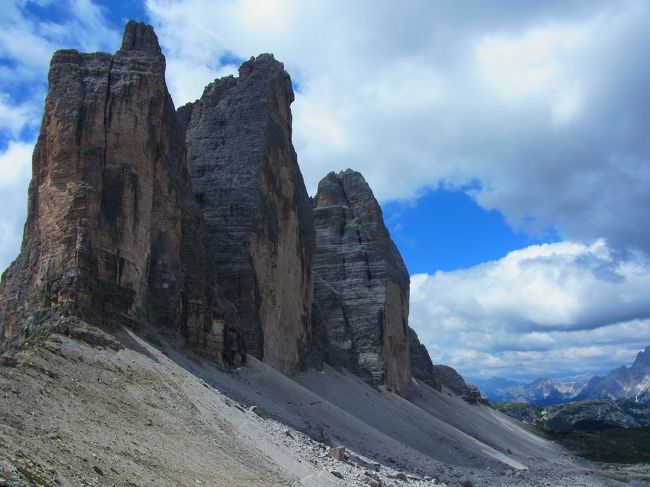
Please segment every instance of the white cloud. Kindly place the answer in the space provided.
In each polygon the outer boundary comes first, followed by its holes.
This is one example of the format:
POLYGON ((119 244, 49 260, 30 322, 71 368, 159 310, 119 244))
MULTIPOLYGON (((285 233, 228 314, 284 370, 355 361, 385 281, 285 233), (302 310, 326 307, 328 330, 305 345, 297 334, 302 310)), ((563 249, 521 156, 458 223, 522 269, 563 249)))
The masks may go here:
POLYGON ((219 70, 219 57, 228 52, 245 59, 261 52, 274 52, 301 87, 294 104, 294 140, 309 191, 314 191, 319 179, 329 171, 352 167, 363 172, 380 199, 409 198, 442 182, 461 185, 478 180, 482 187, 473 194, 484 208, 501 210, 513 226, 533 231, 555 226, 565 238, 581 241, 605 238, 616 248, 650 248, 650 228, 634 224, 650 201, 647 191, 650 175, 650 153, 645 100, 650 73, 645 67, 645 48, 650 40, 650 7, 643 1, 629 0, 615 5, 607 2, 544 2, 536 5, 497 1, 484 5, 421 1, 410 2, 397 9, 384 2, 318 2, 231 0, 147 0, 147 9, 173 67, 191 62, 200 74, 192 79, 184 68, 168 72, 175 102, 181 104, 199 97, 203 80, 219 70))
POLYGON ((169 91, 175 93, 175 98, 179 100, 192 101, 200 97, 205 87, 216 78, 237 74, 236 69, 232 66, 225 66, 218 69, 211 69, 206 66, 195 66, 182 59, 171 59, 167 64, 167 71, 168 87, 169 91))
POLYGON ((15 138, 19 136, 25 127, 33 127, 37 126, 41 112, 33 103, 27 103, 16 105, 11 103, 10 97, 7 94, 0 92, 0 132, 15 138))
MULTIPOLYGON (((622 260, 618 252, 650 248, 650 227, 643 225, 650 202, 650 156, 647 89, 650 73, 645 60, 649 36, 650 6, 642 0, 543 2, 496 1, 483 4, 418 0, 395 7, 391 2, 362 1, 146 0, 147 9, 168 58, 168 82, 177 106, 198 97, 209 80, 234 71, 220 62, 225 54, 245 59, 261 52, 273 52, 300 85, 294 105, 294 140, 309 191, 313 192, 319 179, 329 171, 353 167, 363 172, 380 199, 414 198, 423 188, 479 182, 480 188, 471 193, 484 208, 501 210, 513 226, 535 231, 552 225, 571 242, 517 251, 498 261, 464 271, 413 277, 413 320, 433 354, 463 369, 463 363, 495 371, 521 360, 527 373, 553 363, 557 368, 574 364, 579 356, 584 364, 617 360, 619 364, 647 335, 648 262, 634 251, 622 260), (615 335, 632 337, 617 351, 612 344, 615 335)), ((23 165, 28 143, 19 139, 25 128, 33 128, 41 110, 50 53, 59 48, 115 51, 121 35, 105 22, 104 11, 89 0, 69 0, 57 4, 67 15, 61 22, 41 21, 24 14, 25 0, 4 3, 0 18, 0 136, 10 143, 0 158, 0 182, 5 200, 0 219, 0 266, 16 255, 24 213, 27 174, 23 165)))
POLYGON ((614 257, 602 240, 590 245, 566 242, 533 246, 510 253, 502 259, 460 271, 413 275, 411 281, 411 307, 410 322, 432 354, 435 360, 452 365, 471 375, 512 375, 513 370, 529 377, 546 370, 546 374, 572 371, 602 370, 620 365, 642 347, 650 335, 650 303, 647 298, 650 293, 650 262, 640 254, 621 260, 614 257))
POLYGON ((119 46, 120 34, 109 26, 105 19, 103 9, 89 0, 66 0, 58 3, 57 8, 68 13, 62 22, 54 22, 27 15, 24 9, 29 3, 39 3, 22 0, 11 0, 3 5, 3 10, 0 14, 0 57, 13 62, 12 71, 4 72, 3 82, 20 84, 26 81, 45 81, 50 58, 55 50, 65 48, 77 48, 85 51, 114 50, 119 46), (18 79, 15 75, 16 71, 21 74, 18 79), (14 77, 9 76, 13 70, 14 77))
POLYGON ((22 229, 26 219, 27 197, 27 187, 31 174, 31 158, 34 143, 11 141, 4 151, 0 152, 0 191, 2 195, 2 205, 0 205, 0 273, 8 266, 11 261, 17 257, 22 235, 22 229))
POLYGON ((515 105, 520 103, 546 105, 553 123, 557 125, 566 125, 578 116, 582 97, 582 75, 572 61, 590 53, 590 43, 603 24, 602 17, 593 20, 578 24, 564 24, 552 23, 533 28, 516 36, 501 34, 486 35, 478 41, 475 47, 476 67, 485 87, 507 103, 515 105))
POLYGON ((60 2, 20 0, 13 0, 3 3, 0 13, 0 138, 2 150, 0 154, 0 184, 3 200, 0 210, 0 272, 18 255, 26 213, 27 188, 31 171, 31 156, 35 134, 41 119, 46 88, 49 62, 54 51, 63 48, 75 48, 85 51, 109 50, 113 51, 119 47, 120 33, 112 28, 105 18, 105 10, 88 0, 67 0, 60 2), (68 14, 56 22, 43 19, 28 13, 25 9, 32 3, 57 9, 68 14))
POLYGON ((31 157, 34 146, 33 142, 29 143, 11 141, 4 152, 0 153, 0 188, 23 186, 28 182, 31 174, 31 157))

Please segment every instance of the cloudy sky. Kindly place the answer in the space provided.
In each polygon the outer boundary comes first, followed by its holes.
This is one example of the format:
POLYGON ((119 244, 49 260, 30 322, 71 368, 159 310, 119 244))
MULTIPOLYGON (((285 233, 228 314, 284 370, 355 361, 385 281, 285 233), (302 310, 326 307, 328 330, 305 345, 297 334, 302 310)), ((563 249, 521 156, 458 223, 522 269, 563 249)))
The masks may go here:
POLYGON ((294 82, 294 142, 310 194, 325 173, 350 167, 363 172, 384 207, 386 220, 412 274, 411 322, 437 362, 450 364, 468 376, 503 376, 511 378, 558 377, 602 372, 632 361, 636 352, 650 343, 650 227, 645 220, 650 202, 650 68, 646 58, 650 37, 650 3, 643 1, 445 1, 187 0, 105 1, 95 0, 1 0, 0 23, 0 265, 4 269, 17 254, 21 236, 32 151, 41 118, 49 58, 56 48, 116 51, 125 19, 133 18, 154 24, 167 59, 167 83, 177 106, 200 97, 204 85, 216 77, 235 73, 240 60, 268 51, 284 62, 294 82))

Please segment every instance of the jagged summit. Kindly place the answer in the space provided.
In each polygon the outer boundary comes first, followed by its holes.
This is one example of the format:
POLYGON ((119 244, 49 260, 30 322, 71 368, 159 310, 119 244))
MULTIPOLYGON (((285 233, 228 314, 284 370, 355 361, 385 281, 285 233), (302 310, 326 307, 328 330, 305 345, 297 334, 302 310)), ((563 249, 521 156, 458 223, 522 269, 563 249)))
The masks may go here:
MULTIPOLYGON (((270 78, 278 75, 290 81, 289 74, 285 71, 283 62, 277 61, 272 53, 262 53, 257 56, 253 56, 239 67, 238 72, 241 79, 249 76, 253 76, 261 78, 270 78)), ((290 101, 293 101, 293 96, 290 96, 290 101)), ((290 82, 287 86, 291 86, 290 82)))
POLYGON ((152 26, 131 20, 126 24, 120 51, 134 51, 145 52, 162 55, 162 53, 157 36, 152 26))
POLYGON ((348 195, 346 192, 346 187, 355 186, 355 195, 363 196, 367 199, 374 199, 374 195, 362 174, 349 168, 338 173, 331 171, 319 182, 317 193, 315 199, 315 206, 321 207, 338 204, 349 204, 348 195))
POLYGON ((409 275, 400 253, 393 241, 384 223, 382 209, 375 197, 373 192, 363 175, 359 172, 348 168, 338 173, 331 172, 320 181, 315 199, 315 208, 321 208, 333 205, 341 205, 351 208, 368 238, 373 244, 373 251, 381 253, 383 261, 387 265, 389 275, 403 286, 409 287, 410 281, 409 275))
POLYGON ((607 400, 616 399, 624 399, 633 400, 645 404, 650 404, 650 347, 645 347, 645 349, 639 352, 634 361, 630 367, 622 366, 615 369, 605 376, 596 376, 591 378, 586 386, 575 396, 574 400, 586 400, 603 399, 607 400))
POLYGON ((201 99, 175 110, 165 84, 165 60, 152 26, 132 21, 126 24, 122 46, 114 55, 66 50, 55 52, 49 75, 49 90, 39 140, 34 153, 34 175, 30 188, 30 205, 21 254, 5 273, 0 288, 0 347, 4 349, 64 315, 102 326, 152 327, 165 335, 182 337, 190 346, 223 365, 241 363, 246 351, 288 375, 324 362, 351 370, 373 385, 387 385, 404 395, 413 377, 440 389, 428 354, 408 325, 409 275, 384 223, 381 208, 362 174, 350 169, 325 176, 313 201, 308 197, 291 139, 293 91, 290 76, 272 54, 261 54, 243 63, 238 75, 214 80, 205 89, 201 99))
POLYGON ((319 183, 313 209, 316 232, 316 246, 314 254, 315 300, 322 326, 328 339, 325 353, 338 363, 375 384, 386 384, 403 393, 408 387, 411 377, 407 329, 409 289, 408 272, 384 224, 381 209, 370 188, 361 174, 355 171, 348 170, 338 174, 330 173, 319 183))
POLYGON ((290 105, 294 98, 289 75, 271 54, 263 54, 244 63, 237 78, 231 76, 215 80, 207 86, 200 100, 179 110, 179 117, 187 122, 186 145, 193 190, 202 210, 207 230, 207 241, 215 260, 227 298, 234 303, 239 312, 242 336, 250 353, 286 373, 292 374, 304 367, 311 334, 312 278, 313 221, 310 204, 291 139, 292 123, 290 105))
POLYGON ((636 366, 638 367, 645 366, 650 367, 650 346, 646 346, 644 350, 639 352, 636 357, 634 363, 632 367, 636 366))
POLYGON ((49 75, 49 88, 39 137, 34 152, 27 221, 20 255, 5 273, 0 286, 0 348, 45 327, 59 316, 73 316, 94 324, 139 327, 150 324, 162 332, 179 334, 222 364, 241 356, 236 337, 237 312, 222 297, 203 237, 203 221, 190 189, 190 180, 184 168, 184 135, 180 130, 164 78, 165 61, 160 52, 152 27, 130 21, 125 30, 123 49, 114 54, 80 54, 75 51, 55 52, 49 75))

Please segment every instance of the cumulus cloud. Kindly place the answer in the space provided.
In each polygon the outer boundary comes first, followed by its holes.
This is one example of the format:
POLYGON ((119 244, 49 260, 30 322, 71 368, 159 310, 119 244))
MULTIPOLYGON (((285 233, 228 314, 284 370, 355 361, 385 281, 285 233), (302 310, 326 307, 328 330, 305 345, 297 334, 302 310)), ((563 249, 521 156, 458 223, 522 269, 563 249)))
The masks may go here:
POLYGON ((26 208, 27 204, 26 189, 31 173, 31 156, 33 148, 33 143, 11 141, 4 151, 0 152, 0 189, 2 196, 2 205, 0 205, 0 267, 2 272, 17 255, 22 236, 22 230, 26 217, 26 208))
POLYGON ((9 66, 0 70, 0 78, 5 86, 23 84, 27 81, 45 82, 48 65, 53 51, 64 48, 78 48, 86 51, 113 50, 119 46, 120 33, 109 25, 105 18, 104 9, 89 0, 66 0, 59 2, 42 2, 26 0, 12 0, 4 2, 0 18, 0 56, 9 66), (46 16, 37 14, 34 8, 49 9, 59 14, 60 20, 52 20, 46 16))
MULTIPOLYGON (((398 7, 384 2, 319 2, 277 1, 147 0, 148 12, 170 57, 170 67, 189 61, 197 65, 201 80, 219 72, 219 57, 226 51, 243 58, 272 50, 302 87, 294 104, 294 139, 310 192, 327 171, 353 167, 363 171, 381 200, 412 197, 424 188, 444 183, 459 187, 473 181, 481 184, 472 194, 484 208, 501 210, 513 226, 534 232, 555 226, 567 240, 589 241, 605 237, 614 248, 649 249, 650 228, 637 224, 650 200, 646 189, 650 180, 650 148, 647 142, 647 87, 650 77, 644 50, 650 39, 650 6, 644 1, 602 2, 540 2, 534 5, 499 1, 483 5, 438 1, 412 1, 398 7)), ((202 83, 181 79, 182 71, 169 73, 177 104, 199 97, 202 83)))
POLYGON ((650 289, 650 261, 640 253, 623 260, 615 258, 602 240, 590 245, 566 242, 533 246, 510 253, 502 259, 463 270, 413 275, 411 283, 411 323, 435 360, 453 365, 469 375, 512 375, 513 371, 529 378, 539 374, 561 375, 571 371, 578 373, 605 370, 629 362, 637 351, 645 346, 650 334, 650 304, 647 299, 650 289))
MULTIPOLYGON (((363 172, 380 200, 415 198, 429 187, 465 188, 483 208, 500 210, 514 228, 536 233, 553 227, 566 242, 514 251, 503 259, 463 271, 413 276, 411 320, 436 360, 458 366, 464 372, 534 375, 601 370, 628 362, 650 335, 648 293, 650 227, 640 224, 650 203, 650 151, 647 110, 650 73, 644 54, 650 39, 650 6, 644 1, 628 0, 614 4, 605 1, 493 2, 486 4, 420 0, 406 3, 397 8, 387 2, 321 2, 281 0, 261 3, 250 0, 147 0, 148 10, 172 66, 189 60, 199 66, 202 78, 220 70, 219 58, 227 52, 241 58, 272 51, 300 86, 294 105, 294 140, 309 192, 313 193, 320 178, 329 171, 352 167, 363 172)), ((200 97, 201 83, 186 82, 172 72, 169 79, 178 104, 200 97)))
POLYGON ((41 114, 39 110, 31 103, 13 104, 9 96, 5 93, 0 93, 0 131, 6 136, 13 138, 19 137, 25 128, 36 127, 38 118, 41 114))
POLYGON ((3 188, 15 186, 19 183, 23 183, 28 180, 30 174, 31 162, 31 156, 34 144, 30 143, 18 142, 12 141, 4 152, 0 153, 0 188, 3 188))

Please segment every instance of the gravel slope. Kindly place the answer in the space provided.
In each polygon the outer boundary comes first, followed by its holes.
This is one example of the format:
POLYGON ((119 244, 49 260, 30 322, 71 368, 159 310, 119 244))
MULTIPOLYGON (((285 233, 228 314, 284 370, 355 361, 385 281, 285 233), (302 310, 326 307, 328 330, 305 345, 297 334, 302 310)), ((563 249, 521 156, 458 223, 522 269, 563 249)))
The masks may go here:
POLYGON ((470 480, 475 485, 570 485, 585 486, 644 485, 645 469, 599 472, 591 465, 571 459, 563 450, 523 430, 515 422, 486 407, 470 405, 424 386, 414 387, 413 404, 385 390, 375 390, 350 374, 329 369, 301 373, 292 379, 253 359, 233 373, 223 373, 199 358, 180 354, 171 345, 155 337, 145 340, 126 330, 117 334, 118 340, 83 323, 69 322, 65 326, 83 341, 48 332, 31 338, 11 358, 2 357, 0 371, 0 485, 99 486, 207 485, 212 486, 451 485, 470 480), (345 446, 345 461, 334 460, 326 454, 331 446, 345 446), (622 485, 616 478, 631 481, 622 485))

